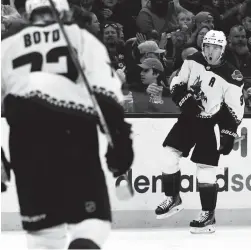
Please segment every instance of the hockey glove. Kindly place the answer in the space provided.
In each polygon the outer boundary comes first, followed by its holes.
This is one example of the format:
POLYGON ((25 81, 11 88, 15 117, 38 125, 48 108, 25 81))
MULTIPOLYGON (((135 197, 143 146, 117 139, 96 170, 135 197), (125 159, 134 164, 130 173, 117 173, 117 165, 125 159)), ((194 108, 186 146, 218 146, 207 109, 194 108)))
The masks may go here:
POLYGON ((7 191, 7 187, 6 183, 10 180, 10 164, 7 160, 4 153, 3 149, 1 147, 1 192, 3 192, 7 191))
POLYGON ((237 136, 238 135, 234 132, 230 130, 224 129, 223 128, 220 132, 220 146, 219 151, 218 149, 219 154, 228 155, 232 150, 234 145, 234 141, 237 136))
POLYGON ((203 109, 204 108, 200 107, 198 103, 194 98, 192 94, 188 92, 186 85, 182 85, 178 86, 177 85, 173 88, 172 93, 172 99, 179 108, 181 109, 182 113, 186 115, 186 114, 194 116, 198 115, 203 109))
POLYGON ((107 164, 109 169, 113 174, 114 177, 117 177, 126 173, 130 168, 132 164, 134 158, 134 154, 132 146, 132 140, 130 139, 131 129, 130 131, 131 125, 127 123, 124 123, 124 127, 121 131, 116 131, 113 135, 113 142, 114 146, 113 148, 109 145, 108 144, 108 149, 106 154, 107 164))

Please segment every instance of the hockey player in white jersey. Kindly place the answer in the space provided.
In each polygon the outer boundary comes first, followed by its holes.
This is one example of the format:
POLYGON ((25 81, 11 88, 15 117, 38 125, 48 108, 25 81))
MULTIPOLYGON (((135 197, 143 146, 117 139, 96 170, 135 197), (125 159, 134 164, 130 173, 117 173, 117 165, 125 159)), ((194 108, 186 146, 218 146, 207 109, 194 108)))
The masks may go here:
POLYGON ((244 112, 244 104, 242 92, 243 82, 243 78, 241 72, 224 60, 224 53, 227 42, 224 33, 220 31, 212 30, 205 35, 202 46, 202 53, 198 52, 192 55, 185 60, 179 73, 173 79, 170 87, 173 100, 181 110, 178 120, 167 136, 163 144, 164 150, 167 160, 166 165, 163 170, 163 185, 166 198, 157 208, 155 212, 159 219, 168 217, 184 209, 180 195, 181 174, 179 164, 181 157, 187 157, 191 149, 194 148, 191 159, 197 166, 197 178, 202 210, 198 218, 190 223, 190 229, 192 233, 215 232, 215 213, 217 198, 217 190, 216 169, 221 154, 228 155, 232 150, 238 126, 241 122, 244 112), (217 148, 217 142, 214 128, 216 124, 220 127, 220 144, 217 148))
MULTIPOLYGON (((3 162, 2 171, 4 166, 10 166, 15 175, 21 218, 24 230, 28 232, 27 236, 29 248, 63 249, 67 241, 67 224, 71 235, 70 249, 98 249, 102 247, 109 233, 111 226, 111 212, 106 183, 99 156, 99 148, 97 127, 99 120, 88 92, 79 75, 70 56, 66 41, 58 24, 55 20, 49 0, 26 0, 26 11, 29 17, 30 23, 14 33, 8 34, 3 38, 1 47, 2 73, 2 99, 4 110, 4 115, 10 127, 9 145, 10 153, 10 164, 3 162)), ((109 146, 106 155, 107 165, 115 177, 124 174, 130 169, 133 159, 132 141, 130 137, 131 131, 131 125, 125 122, 122 101, 121 82, 111 66, 108 54, 104 46, 93 36, 85 30, 81 29, 76 23, 64 22, 69 10, 68 0, 53 0, 64 27, 103 113, 112 136, 114 147, 109 146)), ((6 170, 6 176, 4 183, 9 176, 6 170)), ((1 187, 6 188, 3 182, 1 187)))

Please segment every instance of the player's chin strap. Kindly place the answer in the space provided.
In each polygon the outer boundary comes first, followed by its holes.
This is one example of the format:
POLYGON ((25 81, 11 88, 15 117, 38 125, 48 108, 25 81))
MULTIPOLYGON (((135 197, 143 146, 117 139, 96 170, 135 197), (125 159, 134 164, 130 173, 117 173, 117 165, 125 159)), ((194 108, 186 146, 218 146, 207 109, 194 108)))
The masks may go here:
MULTIPOLYGON (((70 56, 82 79, 90 96, 91 100, 93 103, 94 109, 97 113, 99 118, 100 123, 104 131, 107 138, 107 140, 109 144, 112 148, 114 147, 114 143, 113 143, 110 131, 98 103, 87 78, 81 67, 80 63, 77 57, 76 52, 73 48, 73 47, 67 34, 65 30, 62 22, 59 16, 59 14, 57 10, 53 1, 54 0, 49 0, 55 19, 56 18, 57 22, 59 25, 64 37, 66 41, 70 56)), ((133 191, 130 187, 130 182, 127 175, 125 173, 124 177, 128 184, 127 187, 129 192, 133 195, 133 191)))

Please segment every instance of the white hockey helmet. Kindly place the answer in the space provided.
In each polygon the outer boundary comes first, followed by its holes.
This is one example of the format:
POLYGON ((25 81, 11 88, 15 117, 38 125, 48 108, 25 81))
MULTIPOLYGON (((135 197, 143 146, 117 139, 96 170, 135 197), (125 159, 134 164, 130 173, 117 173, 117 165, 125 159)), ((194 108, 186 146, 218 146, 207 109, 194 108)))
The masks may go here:
MULTIPOLYGON (((33 11, 36 10, 47 7, 47 8, 51 8, 50 1, 48 0, 26 0, 25 9, 28 16, 29 17, 30 17, 33 11)), ((59 13, 61 13, 65 11, 69 11, 70 9, 69 5, 67 0, 52 0, 55 5, 56 8, 59 13)))
POLYGON ((216 64, 219 62, 223 55, 227 44, 226 36, 225 36, 224 32, 215 30, 211 30, 209 31, 208 31, 203 39, 202 46, 202 53, 205 58, 209 64, 216 64), (213 45, 217 45, 221 46, 221 51, 219 54, 212 57, 208 55, 206 49, 205 51, 205 46, 206 44, 213 45))

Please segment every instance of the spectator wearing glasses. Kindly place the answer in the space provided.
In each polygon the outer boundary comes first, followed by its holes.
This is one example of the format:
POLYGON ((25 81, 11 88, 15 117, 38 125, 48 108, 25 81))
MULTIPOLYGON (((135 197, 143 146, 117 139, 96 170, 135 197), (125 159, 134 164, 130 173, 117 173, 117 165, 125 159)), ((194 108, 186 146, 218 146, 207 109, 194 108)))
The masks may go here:
POLYGON ((113 22, 107 22, 103 25, 102 30, 102 38, 103 42, 107 49, 109 54, 112 66, 117 70, 118 69, 123 69, 125 65, 124 62, 124 43, 121 41, 120 36, 120 30, 117 24, 113 22))

